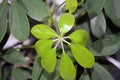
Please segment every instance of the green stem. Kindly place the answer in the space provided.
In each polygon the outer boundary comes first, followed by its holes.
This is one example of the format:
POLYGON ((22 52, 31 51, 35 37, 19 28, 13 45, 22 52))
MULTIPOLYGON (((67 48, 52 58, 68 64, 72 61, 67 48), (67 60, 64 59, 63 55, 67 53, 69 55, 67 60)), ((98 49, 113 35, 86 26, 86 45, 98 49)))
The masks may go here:
POLYGON ((64 2, 55 8, 52 12, 53 15, 55 11, 56 12, 60 7, 66 3, 66 1, 64 1, 64 2))
POLYGON ((56 49, 60 42, 60 41, 59 39, 54 48, 56 49))
POLYGON ((56 0, 54 0, 52 6, 52 13, 54 11, 54 7, 55 7, 56 0))
POLYGON ((65 53, 63 42, 62 41, 64 40, 60 40, 62 49, 62 52, 65 53))
POLYGON ((35 46, 25 46, 18 48, 14 48, 17 49, 24 49, 31 48, 35 48, 35 46))

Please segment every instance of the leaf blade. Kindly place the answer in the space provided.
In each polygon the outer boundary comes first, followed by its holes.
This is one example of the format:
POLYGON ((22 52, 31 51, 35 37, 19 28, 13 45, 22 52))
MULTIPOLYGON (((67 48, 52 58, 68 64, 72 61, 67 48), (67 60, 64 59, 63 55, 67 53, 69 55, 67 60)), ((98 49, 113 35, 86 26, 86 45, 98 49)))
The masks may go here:
POLYGON ((72 14, 68 13, 64 13, 59 19, 58 23, 59 29, 61 33, 61 34, 65 34, 67 32, 73 27, 75 20, 74 16, 72 14))
POLYGON ((10 24, 10 28, 11 32, 18 40, 23 41, 27 39, 29 35, 29 29, 30 31, 29 23, 27 17, 23 8, 18 2, 19 1, 13 0, 12 2, 10 11, 9 15, 10 19, 9 17, 10 24))
POLYGON ((7 30, 7 1, 5 0, 0 4, 0 20, 1 18, 0 23, 0 43, 4 37, 7 30))
POLYGON ((53 49, 48 50, 47 55, 46 53, 46 57, 45 55, 41 60, 41 64, 44 69, 49 73, 53 72, 55 68, 56 64, 56 49, 53 48, 53 49))
POLYGON ((93 54, 86 48, 85 47, 78 44, 71 44, 70 46, 73 56, 75 59, 82 67, 87 68, 92 68, 94 64, 95 61, 94 58, 93 54))
POLYGON ((25 8, 28 15, 34 19, 38 21, 41 21, 47 19, 48 16, 49 18, 49 15, 48 10, 46 6, 42 1, 43 0, 34 0, 36 1, 30 0, 21 0, 22 3, 25 8))
POLYGON ((66 53, 62 53, 60 64, 60 74, 64 80, 74 80, 76 76, 76 70, 74 65, 72 61, 66 53))
POLYGON ((34 34, 32 35, 39 39, 47 39, 55 37, 56 35, 55 31, 50 28, 49 26, 42 24, 38 24, 32 27, 34 28, 31 29, 31 33, 34 34))

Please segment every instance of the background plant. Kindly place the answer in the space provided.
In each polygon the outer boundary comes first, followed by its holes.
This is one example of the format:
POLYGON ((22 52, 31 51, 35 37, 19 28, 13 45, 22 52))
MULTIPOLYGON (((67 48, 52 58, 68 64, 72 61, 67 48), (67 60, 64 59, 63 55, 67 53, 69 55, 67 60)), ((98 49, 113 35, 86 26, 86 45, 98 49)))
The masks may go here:
MULTIPOLYGON (((95 57, 95 63, 93 68, 89 69, 85 69, 76 62, 71 54, 71 51, 67 45, 65 45, 65 51, 70 58, 71 58, 74 63, 77 72, 76 73, 76 80, 87 80, 85 79, 92 80, 117 80, 119 76, 119 70, 115 67, 119 68, 116 62, 119 63, 119 62, 115 60, 119 60, 119 52, 120 40, 119 33, 120 31, 119 26, 120 28, 119 20, 120 16, 118 15, 120 14, 119 9, 120 8, 119 4, 120 0, 77 0, 79 1, 73 0, 66 0, 62 4, 58 5, 55 0, 47 1, 49 0, 43 1, 45 0, 10 0, 2 0, 0 3, 0 54, 1 52, 0 61, 0 80, 9 80, 13 78, 16 80, 25 80, 29 79, 36 80, 63 80, 60 75, 59 72, 60 60, 62 51, 61 50, 61 46, 58 46, 57 53, 56 67, 54 71, 51 73, 47 73, 42 67, 40 63, 41 59, 37 54, 35 50, 34 49, 34 43, 38 40, 31 36, 30 33, 30 29, 35 25, 39 23, 39 24, 43 24, 47 25, 57 32, 57 34, 59 34, 58 25, 59 27, 59 22, 58 18, 61 14, 68 13, 73 14, 75 18, 75 22, 74 27, 64 36, 68 36, 76 31, 78 31, 78 33, 74 34, 72 38, 80 33, 78 29, 83 29, 87 31, 89 33, 90 37, 89 41, 86 47, 92 52, 95 57), (14 35, 20 42, 8 48, 4 48, 10 34, 14 35), (30 41, 30 43, 26 45, 24 45, 24 43, 25 39, 30 41), (111 65, 114 64, 115 66, 111 65)), ((66 66, 70 64, 66 63, 62 64, 66 66)), ((82 32, 81 36, 85 36, 82 32)), ((44 45, 47 43, 43 41, 44 45)), ((71 42, 69 39, 66 41, 71 42)), ((67 20, 65 19, 67 18, 63 19, 61 20, 67 20)), ((63 71, 62 75, 64 73, 64 69, 63 71)), ((48 46, 47 49, 48 51, 48 46)))

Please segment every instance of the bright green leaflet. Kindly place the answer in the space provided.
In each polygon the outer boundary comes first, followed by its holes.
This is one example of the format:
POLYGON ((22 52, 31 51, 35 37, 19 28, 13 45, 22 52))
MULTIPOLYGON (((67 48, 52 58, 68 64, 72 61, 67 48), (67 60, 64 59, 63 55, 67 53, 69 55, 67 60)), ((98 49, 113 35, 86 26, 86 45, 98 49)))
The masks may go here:
POLYGON ((89 35, 87 31, 85 30, 77 30, 75 31, 69 35, 69 38, 73 41, 71 42, 76 43, 81 45, 86 46, 87 43, 89 39, 89 35))
POLYGON ((33 27, 31 30, 31 32, 36 38, 41 39, 45 39, 54 38, 56 35, 55 31, 54 31, 48 26, 43 24, 39 24, 34 26, 33 27))
POLYGON ((29 30, 30 28, 29 23, 27 17, 27 16, 23 7, 23 6, 20 5, 17 0, 12 0, 11 7, 9 11, 10 11, 9 14, 10 19, 9 17, 10 24, 10 28, 11 32, 18 40, 23 41, 27 39, 29 35, 29 30))
POLYGON ((97 63, 95 63, 92 74, 92 80, 114 80, 112 76, 104 67, 97 63))
POLYGON ((47 19, 49 16, 48 10, 46 6, 42 0, 21 0, 19 1, 23 3, 22 4, 25 8, 28 15, 34 19, 38 21, 41 21, 47 19))
POLYGON ((70 13, 76 12, 75 11, 77 8, 78 4, 77 0, 66 0, 66 10, 69 10, 70 13))
POLYGON ((66 53, 62 53, 60 64, 60 74, 64 80, 74 80, 76 76, 76 70, 74 65, 72 61, 66 53))
POLYGON ((72 14, 68 13, 64 13, 60 18, 58 22, 59 29, 62 35, 63 35, 67 32, 73 27, 75 20, 74 16, 72 14))
POLYGON ((56 49, 52 48, 54 49, 50 49, 46 50, 48 51, 46 55, 43 57, 42 56, 41 63, 42 67, 49 73, 53 72, 55 68, 56 64, 56 49))
POLYGON ((93 54, 86 48, 85 47, 78 44, 71 44, 70 46, 73 56, 75 59, 82 67, 87 68, 92 68, 94 64, 95 61, 94 58, 93 54))
POLYGON ((1 42, 5 35, 7 28, 7 0, 4 0, 0 5, 0 42, 1 42))
POLYGON ((50 49, 52 47, 53 43, 53 41, 51 40, 39 40, 35 43, 35 47, 36 51, 40 57, 43 57, 47 51, 47 49, 50 49))

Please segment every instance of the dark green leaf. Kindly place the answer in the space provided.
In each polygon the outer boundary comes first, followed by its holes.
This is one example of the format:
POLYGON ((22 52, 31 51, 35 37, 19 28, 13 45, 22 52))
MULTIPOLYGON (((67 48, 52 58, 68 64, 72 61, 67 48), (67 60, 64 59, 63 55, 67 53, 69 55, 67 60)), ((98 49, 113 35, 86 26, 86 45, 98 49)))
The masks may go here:
POLYGON ((99 64, 97 63, 95 63, 92 74, 92 80, 114 80, 110 73, 103 67, 99 64))
POLYGON ((22 3, 26 10, 28 15, 34 19, 40 21, 41 21, 47 18, 48 16, 49 18, 49 14, 46 6, 42 1, 43 0, 19 0, 23 2, 22 3))
POLYGON ((64 13, 60 18, 58 22, 58 24, 60 31, 62 35, 69 31, 73 26, 75 21, 75 19, 73 15, 69 13, 64 13))
POLYGON ((114 54, 119 48, 119 45, 117 41, 113 40, 110 40, 105 39, 101 40, 98 40, 91 45, 89 49, 90 49, 92 53, 96 56, 106 56, 114 54))
POLYGON ((19 68, 13 68, 12 71, 12 75, 15 80, 24 80, 31 79, 31 77, 30 73, 26 71, 19 68))
POLYGON ((90 21, 91 25, 91 28, 93 35, 97 37, 98 38, 104 37, 102 36, 105 34, 106 30, 106 23, 103 13, 100 13, 99 15, 95 17, 90 21))
POLYGON ((90 75, 84 74, 82 74, 79 80, 91 80, 89 76, 90 75))
POLYGON ((23 54, 18 51, 14 49, 11 49, 7 50, 7 51, 2 57, 4 60, 10 63, 15 64, 20 64, 24 63, 28 61, 23 55, 21 55, 23 54))
POLYGON ((0 80, 2 80, 2 66, 0 64, 0 80))
POLYGON ((82 67, 87 68, 92 68, 94 64, 95 60, 94 62, 94 57, 92 53, 86 48, 85 47, 78 44, 71 44, 70 46, 73 56, 75 59, 82 67))
POLYGON ((71 12, 70 13, 76 12, 75 11, 77 8, 78 4, 77 0, 66 0, 66 11, 67 9, 71 12))
POLYGON ((0 42, 1 42, 6 32, 7 28, 7 0, 4 0, 0 5, 0 42))
POLYGON ((23 41, 27 39, 29 35, 29 23, 27 17, 23 8, 18 2, 17 0, 12 0, 12 2, 10 12, 10 16, 9 14, 10 18, 10 28, 12 33, 18 40, 23 41))
POLYGON ((49 26, 42 24, 38 24, 34 26, 33 27, 31 30, 31 32, 36 38, 41 39, 47 39, 55 37, 57 35, 54 30, 52 30, 49 26))
POLYGON ((53 42, 52 40, 40 40, 35 43, 35 48, 39 56, 42 57, 44 56, 47 50, 48 49, 52 48, 53 42))
POLYGON ((120 0, 106 0, 105 7, 104 5, 105 11, 107 15, 113 22, 113 23, 119 27, 120 27, 120 15, 119 17, 120 13, 120 10, 119 12, 120 6, 119 7, 120 0))
POLYGON ((73 43, 77 43, 84 46, 87 44, 89 37, 89 35, 87 31, 85 30, 77 30, 75 31, 69 35, 69 37, 72 41, 73 43))
POLYGON ((66 53, 62 53, 60 64, 60 73, 61 77, 65 80, 74 80, 76 76, 76 70, 74 65, 72 61, 66 53))
POLYGON ((41 63, 42 67, 49 73, 53 72, 55 68, 56 64, 56 49, 52 48, 54 49, 47 49, 46 54, 43 58, 42 56, 41 63))
POLYGON ((10 75, 12 68, 12 66, 4 66, 2 69, 3 72, 2 75, 3 73, 2 78, 1 80, 7 80, 9 75, 10 75))
POLYGON ((102 10, 104 6, 105 2, 105 1, 108 2, 110 1, 102 0, 86 0, 87 11, 90 18, 92 18, 98 15, 102 10))
POLYGON ((32 80, 39 80, 39 77, 43 69, 42 68, 40 63, 40 59, 38 55, 35 59, 33 68, 32 73, 32 80))

